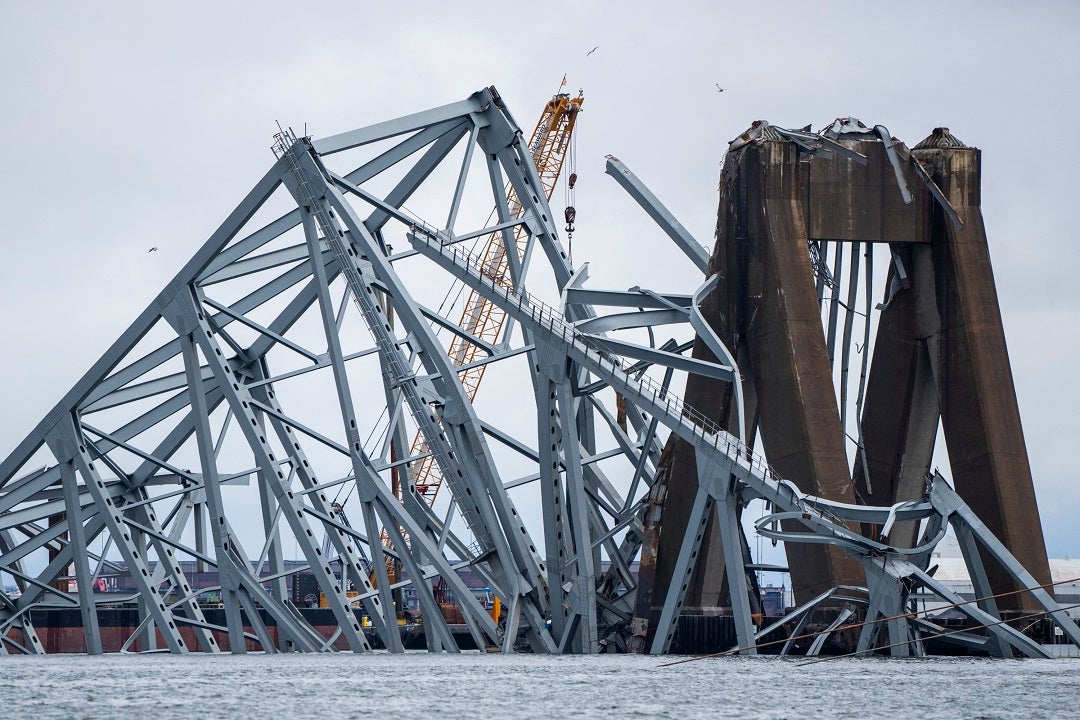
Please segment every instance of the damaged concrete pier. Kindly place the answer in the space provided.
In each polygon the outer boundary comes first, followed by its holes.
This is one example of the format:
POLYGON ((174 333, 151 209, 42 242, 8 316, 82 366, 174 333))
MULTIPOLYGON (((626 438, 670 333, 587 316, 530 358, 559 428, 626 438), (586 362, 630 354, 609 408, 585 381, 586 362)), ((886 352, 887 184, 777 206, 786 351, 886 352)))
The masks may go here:
MULTIPOLYGON (((817 136, 757 122, 731 144, 723 165, 715 243, 706 273, 719 276, 718 289, 702 304, 704 315, 742 369, 748 445, 759 436, 771 466, 806 493, 837 502, 887 506, 923 497, 940 420, 958 493, 1041 585, 1049 582, 1049 570, 980 208, 980 154, 940 127, 911 151, 881 126, 871 128, 852 118, 841 118, 817 136), (873 249, 884 249, 890 265, 881 297, 873 293, 873 249), (871 312, 881 312, 876 334, 867 344, 871 312), (851 383, 858 396, 857 418, 848 413, 851 383), (863 364, 861 377, 851 359, 863 364)), ((637 615, 655 622, 672 574, 690 507, 698 488, 693 447, 673 437, 661 468, 667 486, 650 596, 638 595, 637 615)), ((858 563, 833 545, 788 543, 786 547, 796 605, 838 585, 863 586, 866 577, 858 563)), ((732 605, 723 576, 723 547, 710 521, 685 603, 685 614, 723 613, 732 605)), ((686 401, 730 432, 736 430, 730 383, 692 375, 686 387, 686 401)), ((1017 590, 1016 583, 994 559, 984 556, 987 587, 996 594, 1017 590)), ((997 599, 998 609, 1016 614, 1035 609, 1029 595, 1013 593, 997 599)), ((915 546, 917 523, 899 523, 891 532, 892 545, 915 546)), ((694 356, 712 357, 699 340, 694 356)), ((874 537, 882 528, 868 524, 863 530, 874 537)), ((965 554, 975 551, 961 538, 965 554)))

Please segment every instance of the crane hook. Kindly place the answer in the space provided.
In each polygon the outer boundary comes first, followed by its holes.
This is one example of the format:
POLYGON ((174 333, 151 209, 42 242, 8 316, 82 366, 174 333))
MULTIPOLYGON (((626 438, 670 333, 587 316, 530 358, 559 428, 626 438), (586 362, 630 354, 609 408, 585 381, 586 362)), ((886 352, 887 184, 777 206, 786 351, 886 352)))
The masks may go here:
MULTIPOLYGON (((573 222, 574 223, 576 216, 576 209, 572 206, 567 206, 564 211, 564 215, 566 222, 566 227, 568 248, 568 252, 571 264, 572 264, 572 243, 574 228, 573 222)), ((575 177, 573 174, 571 177, 575 177)))

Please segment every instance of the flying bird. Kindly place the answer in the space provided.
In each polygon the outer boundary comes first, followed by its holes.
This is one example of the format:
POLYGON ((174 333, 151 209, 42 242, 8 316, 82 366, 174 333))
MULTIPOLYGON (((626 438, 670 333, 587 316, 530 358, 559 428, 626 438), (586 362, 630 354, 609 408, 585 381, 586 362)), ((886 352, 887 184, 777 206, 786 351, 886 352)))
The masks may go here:
POLYGON ((151 247, 148 251, 148 253, 152 253, 157 251, 159 249, 155 246, 153 247, 151 247))
POLYGON ((724 88, 720 87, 718 83, 715 84, 718 92, 724 92, 726 88, 724 88))
POLYGON ((594 53, 598 48, 599 50, 599 46, 596 46, 586 53, 587 57, 594 53))

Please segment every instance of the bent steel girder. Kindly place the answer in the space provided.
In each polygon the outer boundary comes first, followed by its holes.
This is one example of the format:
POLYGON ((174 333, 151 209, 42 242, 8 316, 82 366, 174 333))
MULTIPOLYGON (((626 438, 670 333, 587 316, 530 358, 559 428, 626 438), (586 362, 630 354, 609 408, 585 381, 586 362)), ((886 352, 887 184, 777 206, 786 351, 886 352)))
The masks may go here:
MULTIPOLYGON (((789 542, 808 542, 834 547, 876 573, 869 590, 871 614, 890 619, 906 603, 908 590, 916 583, 952 603, 956 599, 907 558, 917 557, 924 569, 930 551, 943 536, 943 523, 961 518, 999 562, 1009 567, 1071 638, 1077 632, 1071 621, 984 527, 973 521, 968 507, 940 479, 931 488, 929 501, 892 507, 859 506, 832 501, 803 493, 793 482, 779 478, 765 462, 738 439, 643 376, 627 372, 602 339, 577 330, 555 310, 524 291, 508 289, 484 275, 480 259, 441 243, 436 236, 410 235, 414 248, 455 274, 510 315, 551 350, 538 354, 543 365, 565 356, 635 401, 638 405, 695 448, 701 480, 684 538, 651 651, 666 652, 690 577, 706 523, 715 505, 723 511, 718 520, 726 548, 725 566, 733 586, 732 597, 743 601, 733 607, 740 648, 751 655, 755 652, 753 624, 747 599, 735 514, 737 503, 761 498, 778 511, 759 523, 759 533, 789 542), (890 529, 894 522, 927 519, 927 538, 915 548, 896 548, 865 537, 850 529, 844 521, 876 524, 890 529), (805 532, 777 529, 781 521, 803 525, 805 532)), ((1037 645, 1010 628, 995 624, 1000 619, 981 609, 969 609, 964 611, 1005 645, 1032 656, 1045 655, 1037 645)), ((908 627, 892 623, 895 637, 908 627)), ((569 632, 571 617, 565 618, 564 638, 569 632)), ((545 369, 540 370, 554 381, 559 379, 545 369)), ((907 654, 910 643, 897 645, 907 654)), ((572 484, 574 476, 568 472, 565 479, 572 484)))
POLYGON ((806 496, 803 502, 825 513, 813 517, 797 511, 770 514, 757 521, 757 531, 765 537, 790 542, 833 543, 861 561, 867 573, 869 604, 858 642, 858 652, 868 652, 881 629, 888 628, 892 656, 922 654, 916 646, 919 630, 926 622, 925 612, 906 611, 908 595, 919 587, 946 602, 988 631, 988 637, 965 636, 967 641, 997 656, 1011 656, 1013 649, 1030 657, 1049 657, 1046 650, 1002 620, 979 555, 981 551, 995 560, 1075 645, 1080 641, 1080 629, 1052 597, 985 526, 939 473, 927 478, 923 500, 901 502, 889 508, 845 504, 806 496), (963 599, 925 572, 930 554, 950 524, 960 541, 965 561, 972 577, 978 602, 963 599), (845 528, 844 520, 882 526, 882 541, 897 522, 926 521, 924 533, 914 547, 894 546, 864 537, 845 528), (780 529, 780 522, 786 520, 803 524, 803 530, 780 529))

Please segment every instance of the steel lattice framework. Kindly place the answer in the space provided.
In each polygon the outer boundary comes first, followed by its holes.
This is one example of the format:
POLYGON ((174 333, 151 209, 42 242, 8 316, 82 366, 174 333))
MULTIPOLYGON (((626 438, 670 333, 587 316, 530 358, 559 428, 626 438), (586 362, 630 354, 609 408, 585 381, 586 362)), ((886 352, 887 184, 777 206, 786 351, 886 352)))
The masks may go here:
MULTIPOLYGON (((475 362, 484 355, 483 347, 469 338, 477 338, 489 344, 498 343, 507 315, 480 293, 470 289, 458 325, 466 334, 454 335, 447 353, 457 366, 466 368, 459 375, 469 401, 474 400, 488 364, 475 362)), ((549 202, 561 172, 583 99, 560 94, 547 103, 528 145, 543 189, 543 198, 549 202)), ((418 432, 413 441, 412 454, 426 454, 419 462, 415 473, 417 490, 430 504, 434 502, 442 485, 442 478, 433 455, 427 453, 423 435, 418 432)), ((489 237, 483 252, 483 263, 490 273, 501 282, 510 284, 509 261, 502 233, 496 232, 489 237)), ((511 187, 506 197, 507 219, 520 219, 525 210, 511 187)), ((523 260, 526 248, 527 230, 523 223, 514 229, 514 252, 518 253, 519 262, 523 260)))
MULTIPOLYGON (((681 401, 672 387, 689 373, 731 383, 741 407, 739 369, 702 315, 701 303, 719 281, 712 275, 690 294, 588 289, 586 273, 569 265, 526 139, 492 87, 461 102, 319 140, 282 133, 274 146, 277 162, 152 304, 0 466, 0 572, 17 579, 21 595, 0 594, 0 651, 42 652, 30 613, 41 606, 79 608, 88 652, 104 649, 96 609, 118 598, 95 590, 99 578, 122 575, 133 583, 142 622, 123 648, 217 651, 226 638, 230 649, 321 651, 340 639, 357 652, 373 647, 362 616, 381 647, 402 651, 392 590, 410 584, 419 599, 428 648, 453 652, 459 646, 431 588, 436 576, 448 584, 475 645, 513 651, 519 636, 538 652, 594 652, 626 641, 638 586, 629 566, 640 555, 648 495, 665 441, 674 434, 695 448, 699 483, 675 571, 650 650, 666 653, 708 518, 719 519, 739 643, 750 654, 756 638, 746 589, 737 507, 759 497, 774 511, 758 524, 767 537, 835 545, 863 564, 868 617, 888 619, 894 654, 920 653, 930 621, 903 613, 911 591, 921 587, 953 603, 957 598, 925 571, 929 554, 950 523, 963 538, 973 578, 978 578, 980 549, 1005 566, 1077 644, 1080 631, 939 476, 928 482, 925 498, 888 507, 847 505, 809 496, 778 475, 740 439, 681 401), (448 345, 463 341, 481 351, 465 367, 515 366, 530 404, 487 413, 472 404, 448 345), (453 278, 509 318, 497 342, 471 333, 424 296, 453 278), (286 597, 284 551, 291 545, 304 557, 338 629, 328 639, 286 597), (225 622, 208 622, 185 562, 217 570, 225 622), (920 520, 923 538, 912 548, 894 548, 850 529, 858 523, 885 525, 920 520), (465 567, 483 575, 507 612, 497 621, 475 599, 458 574, 465 567), (413 468, 434 462, 445 484, 442 502, 430 507, 417 488, 413 468), (423 207, 425 193, 449 200, 446 223, 434 228, 405 206, 423 207), (458 231, 469 208, 493 204, 496 223, 458 231), (503 238, 499 263, 466 247, 494 232, 503 238), (719 361, 687 356, 695 335, 719 361), (400 561, 406 579, 395 583, 387 576, 387 559, 400 561), (406 475, 401 499, 391 491, 394 469, 406 475), (519 440, 509 426, 534 431, 536 443, 519 440), (778 528, 790 518, 804 526, 802 533, 778 528), (385 529, 393 549, 378 541, 385 529)), ((609 169, 697 267, 706 270, 708 254, 624 166, 609 157, 609 169)), ((983 603, 959 608, 988 629, 967 642, 997 652, 1045 653, 983 603)), ((876 632, 871 624, 859 644, 868 650, 876 632)), ((795 611, 803 618, 825 597, 795 611)))

